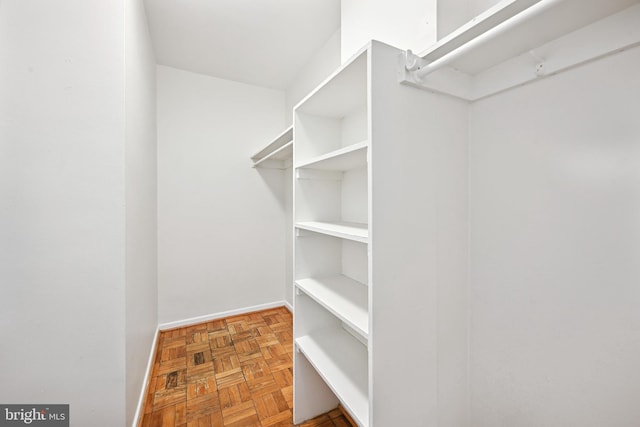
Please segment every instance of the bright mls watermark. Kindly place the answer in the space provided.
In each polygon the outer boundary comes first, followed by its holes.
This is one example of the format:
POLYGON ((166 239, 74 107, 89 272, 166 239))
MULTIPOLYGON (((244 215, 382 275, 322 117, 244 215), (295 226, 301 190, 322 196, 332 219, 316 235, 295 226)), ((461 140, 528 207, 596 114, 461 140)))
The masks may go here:
POLYGON ((0 404, 0 427, 31 426, 50 427, 48 426, 63 427, 69 427, 69 404, 54 404, 50 405, 32 404, 19 405, 17 404, 0 404))

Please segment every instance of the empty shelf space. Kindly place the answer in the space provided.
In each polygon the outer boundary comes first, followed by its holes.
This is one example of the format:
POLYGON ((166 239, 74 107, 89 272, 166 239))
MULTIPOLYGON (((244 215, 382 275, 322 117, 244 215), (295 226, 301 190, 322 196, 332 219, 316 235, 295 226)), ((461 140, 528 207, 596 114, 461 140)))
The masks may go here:
POLYGON ((355 241, 363 243, 368 243, 368 225, 366 224, 346 222, 328 222, 307 221, 295 223, 296 228, 302 230, 306 230, 331 236, 355 241))
POLYGON ((297 168, 307 168, 323 170, 332 170, 343 171, 355 168, 359 166, 364 165, 367 161, 367 155, 368 141, 362 141, 317 157, 298 165, 297 168))
POLYGON ((290 127, 275 138, 269 145, 250 158, 253 162, 253 167, 257 167, 278 168, 283 169, 289 166, 293 155, 293 127, 290 127))
POLYGON ((310 278, 300 279, 296 281, 296 287, 306 294, 352 328, 364 338, 368 338, 368 286, 342 275, 335 276, 320 278, 310 278))
POLYGON ((368 397, 368 356, 367 349, 349 334, 340 328, 332 328, 318 331, 296 339, 297 348, 303 354, 342 403, 345 408, 355 419, 358 424, 364 426, 368 426, 368 414, 369 410, 368 397))

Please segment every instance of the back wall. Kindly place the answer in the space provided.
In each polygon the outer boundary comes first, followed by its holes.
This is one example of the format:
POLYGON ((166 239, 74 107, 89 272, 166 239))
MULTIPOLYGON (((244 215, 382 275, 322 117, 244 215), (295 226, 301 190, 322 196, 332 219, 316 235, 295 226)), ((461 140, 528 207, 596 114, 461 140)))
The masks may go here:
POLYGON ((157 71, 158 131, 158 280, 159 323, 165 323, 267 303, 284 300, 285 250, 284 173, 274 170, 251 169, 250 157, 283 129, 285 124, 285 94, 281 91, 257 87, 158 65, 157 71))

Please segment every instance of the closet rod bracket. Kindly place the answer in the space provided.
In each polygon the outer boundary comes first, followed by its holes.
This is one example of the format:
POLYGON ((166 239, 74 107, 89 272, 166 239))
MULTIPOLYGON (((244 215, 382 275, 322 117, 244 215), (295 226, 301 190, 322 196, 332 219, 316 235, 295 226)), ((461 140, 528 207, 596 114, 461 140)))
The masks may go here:
POLYGON ((409 49, 403 53, 404 66, 406 71, 413 72, 418 70, 428 62, 419 56, 415 54, 409 49))

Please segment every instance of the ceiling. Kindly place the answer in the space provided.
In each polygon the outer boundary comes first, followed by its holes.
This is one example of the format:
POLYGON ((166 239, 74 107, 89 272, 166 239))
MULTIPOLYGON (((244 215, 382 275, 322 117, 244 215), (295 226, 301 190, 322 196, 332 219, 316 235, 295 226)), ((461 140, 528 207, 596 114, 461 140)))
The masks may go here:
POLYGON ((226 79, 272 88, 284 90, 303 66, 340 26, 340 0, 144 0, 157 62, 161 64, 226 79))

